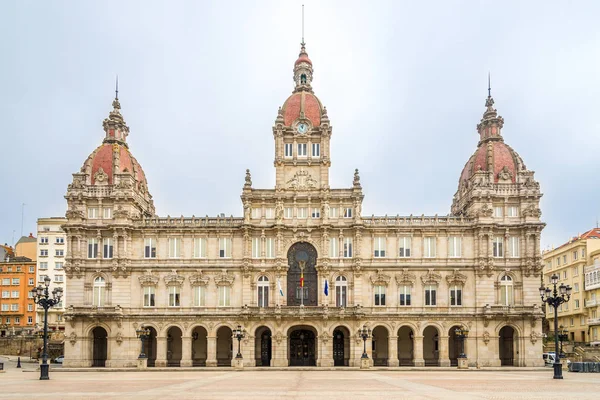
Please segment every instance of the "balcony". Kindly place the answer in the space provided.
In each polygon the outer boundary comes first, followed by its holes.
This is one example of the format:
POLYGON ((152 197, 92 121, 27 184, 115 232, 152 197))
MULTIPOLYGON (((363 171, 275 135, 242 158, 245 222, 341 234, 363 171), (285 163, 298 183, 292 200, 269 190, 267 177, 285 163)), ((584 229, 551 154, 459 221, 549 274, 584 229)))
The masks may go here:
POLYGON ((586 322, 588 322, 588 326, 593 326, 600 325, 600 318, 591 318, 586 322))
POLYGON ((585 300, 585 306, 588 307, 595 307, 597 304, 597 300, 595 299, 585 300))

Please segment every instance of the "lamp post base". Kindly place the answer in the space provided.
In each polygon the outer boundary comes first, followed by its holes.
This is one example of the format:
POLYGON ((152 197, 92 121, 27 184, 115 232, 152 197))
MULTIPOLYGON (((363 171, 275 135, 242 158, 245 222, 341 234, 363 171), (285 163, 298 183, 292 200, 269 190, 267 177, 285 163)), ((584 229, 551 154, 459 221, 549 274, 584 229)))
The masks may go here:
POLYGON ((243 370, 244 366, 244 363, 243 358, 235 358, 233 364, 234 369, 237 370, 243 370))
POLYGON ((458 361, 458 365, 457 368, 460 369, 468 369, 468 358, 464 357, 460 357, 456 360, 458 361))
POLYGON ((142 358, 141 357, 137 359, 137 368, 140 369, 147 369, 147 364, 148 360, 146 357, 142 358))
POLYGON ((563 379, 562 372, 562 364, 558 362, 556 362, 553 364, 554 374, 553 379, 563 379))
POLYGON ((370 367, 370 359, 368 358, 361 358, 360 367, 360 369, 369 369, 370 367))
POLYGON ((40 364, 40 380, 49 380, 49 364, 45 364, 44 363, 40 364))

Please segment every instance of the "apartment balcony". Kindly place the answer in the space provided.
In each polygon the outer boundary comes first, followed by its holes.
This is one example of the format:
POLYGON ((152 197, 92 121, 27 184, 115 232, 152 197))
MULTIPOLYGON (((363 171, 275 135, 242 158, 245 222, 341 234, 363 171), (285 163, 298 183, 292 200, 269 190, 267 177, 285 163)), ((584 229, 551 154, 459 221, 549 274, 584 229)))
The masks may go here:
POLYGON ((600 318, 590 318, 587 320, 588 326, 595 326, 600 325, 600 318))
POLYGON ((585 306, 588 307, 594 307, 598 304, 596 299, 592 299, 590 300, 586 300, 585 302, 585 306))

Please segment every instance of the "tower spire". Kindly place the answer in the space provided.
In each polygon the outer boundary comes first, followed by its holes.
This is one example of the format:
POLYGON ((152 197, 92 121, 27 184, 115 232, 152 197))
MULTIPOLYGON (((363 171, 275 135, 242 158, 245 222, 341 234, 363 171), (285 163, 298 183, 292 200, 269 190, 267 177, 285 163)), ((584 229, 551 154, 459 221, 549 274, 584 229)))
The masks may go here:
POLYGON ((302 4, 302 39, 301 43, 304 48, 305 43, 304 40, 304 4, 302 4))
POLYGON ((115 96, 115 100, 118 100, 118 73, 116 76, 115 96))
POLYGON ((488 72, 488 97, 491 97, 491 75, 489 71, 488 72))

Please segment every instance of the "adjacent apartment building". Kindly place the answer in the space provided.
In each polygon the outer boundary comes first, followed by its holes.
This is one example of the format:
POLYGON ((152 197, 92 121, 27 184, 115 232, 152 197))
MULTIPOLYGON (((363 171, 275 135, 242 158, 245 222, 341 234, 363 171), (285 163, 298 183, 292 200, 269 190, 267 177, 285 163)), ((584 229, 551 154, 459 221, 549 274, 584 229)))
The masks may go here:
MULTIPOLYGON (((46 276, 51 278, 50 291, 59 286, 63 288, 63 295, 61 303, 48 310, 48 322, 50 330, 64 330, 64 324, 63 317, 65 301, 67 297, 66 293, 64 267, 64 263, 67 251, 65 243, 65 234, 61 227, 67 220, 63 217, 54 217, 50 218, 42 218, 38 219, 38 241, 37 280, 38 284, 42 284, 46 276)), ((44 312, 43 308, 37 307, 37 324, 41 327, 43 324, 44 312)))
MULTIPOLYGON (((595 345, 600 345, 600 338, 599 334, 600 328, 600 270, 600 239, 594 242, 596 249, 589 252, 588 258, 589 262, 584 271, 585 277, 585 287, 586 295, 585 304, 588 320, 587 318, 590 344, 595 345)), ((599 230, 597 228, 596 230, 597 235, 599 230)))
MULTIPOLYGON (((599 260, 595 266, 591 255, 595 254, 596 260, 600 259, 600 228, 595 228, 572 239, 555 249, 543 252, 544 268, 544 276, 545 284, 549 286, 551 277, 555 273, 559 278, 559 284, 570 285, 573 289, 570 301, 562 304, 558 310, 559 325, 567 329, 570 341, 579 342, 586 342, 593 341, 594 331, 590 330, 592 322, 596 324, 596 341, 598 337, 597 327, 600 323, 597 313, 596 300, 596 292, 600 285, 599 273, 600 269, 599 260)), ((554 324, 554 310, 550 307, 546 308, 546 317, 550 323, 551 331, 554 324)))
POLYGON ((36 263, 29 258, 20 256, 14 257, 10 255, 0 261, 0 336, 18 335, 24 333, 32 333, 34 329, 34 320, 35 316, 34 305, 30 292, 35 285, 36 267, 36 263))

